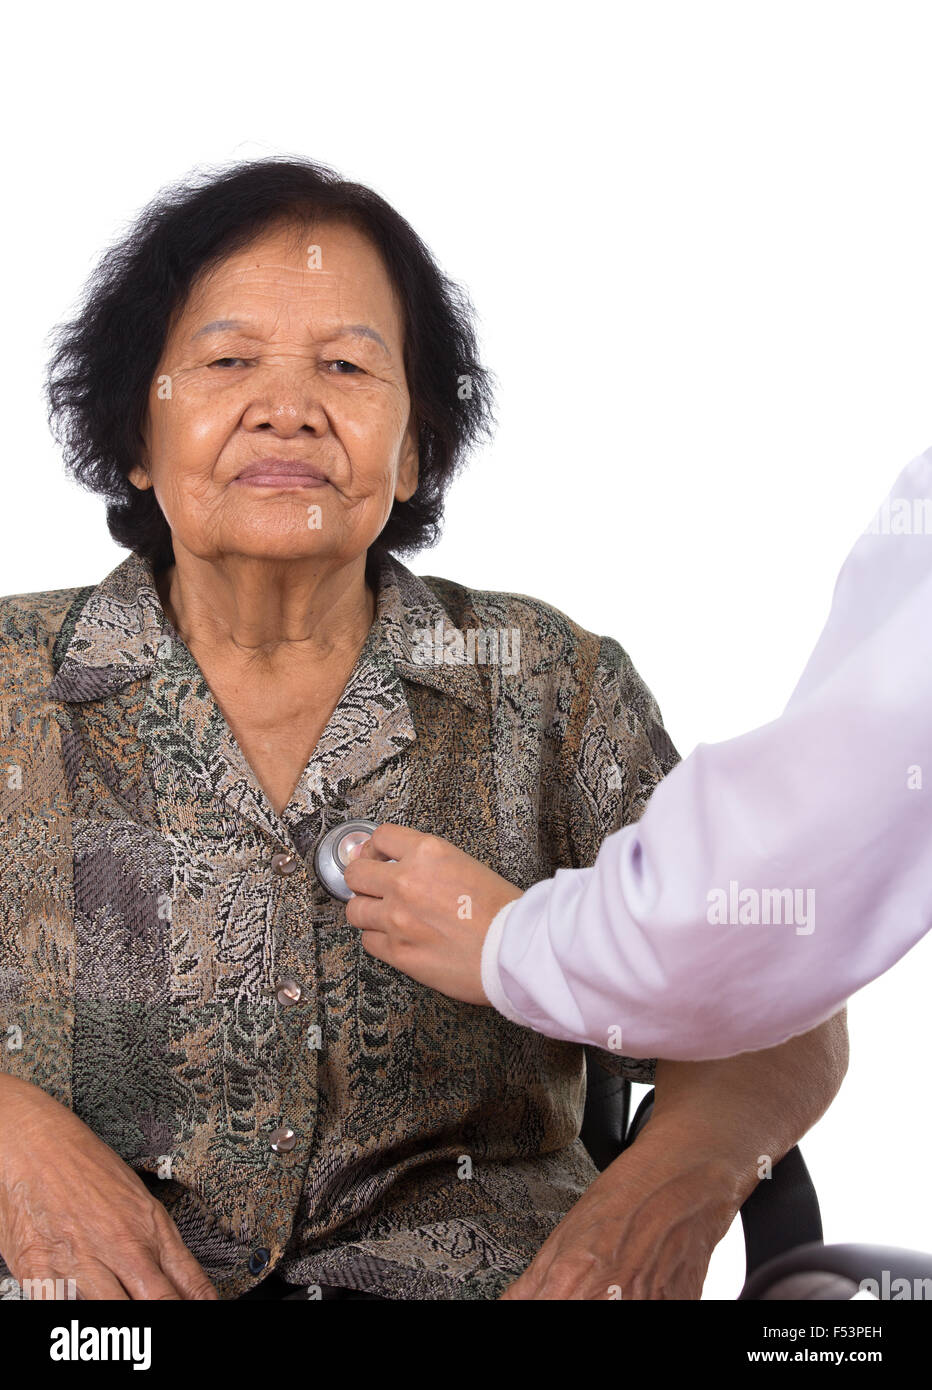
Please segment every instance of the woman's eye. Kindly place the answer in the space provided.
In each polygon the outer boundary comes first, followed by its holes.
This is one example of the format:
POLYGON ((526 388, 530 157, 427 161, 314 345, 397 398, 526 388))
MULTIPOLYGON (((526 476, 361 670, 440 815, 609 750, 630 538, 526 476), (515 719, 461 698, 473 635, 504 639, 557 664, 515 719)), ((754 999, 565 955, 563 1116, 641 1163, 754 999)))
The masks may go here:
MULTIPOLYGON (((329 365, 338 369, 337 374, 350 374, 357 373, 361 370, 354 364, 345 359, 335 359, 329 365)), ((246 359, 237 357, 222 357, 207 364, 211 367, 227 367, 231 365, 245 365, 246 359)))

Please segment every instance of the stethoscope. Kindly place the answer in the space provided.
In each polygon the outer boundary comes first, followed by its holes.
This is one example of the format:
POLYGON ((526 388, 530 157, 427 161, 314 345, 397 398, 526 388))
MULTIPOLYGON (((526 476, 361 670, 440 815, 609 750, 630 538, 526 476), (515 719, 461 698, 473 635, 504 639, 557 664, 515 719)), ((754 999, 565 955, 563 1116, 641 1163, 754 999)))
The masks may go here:
POLYGON ((317 843, 314 854, 314 867, 318 880, 331 896, 341 901, 348 902, 353 894, 346 884, 344 873, 350 862, 349 853, 355 846, 365 843, 376 829, 376 823, 361 819, 353 819, 341 823, 324 834, 317 843))

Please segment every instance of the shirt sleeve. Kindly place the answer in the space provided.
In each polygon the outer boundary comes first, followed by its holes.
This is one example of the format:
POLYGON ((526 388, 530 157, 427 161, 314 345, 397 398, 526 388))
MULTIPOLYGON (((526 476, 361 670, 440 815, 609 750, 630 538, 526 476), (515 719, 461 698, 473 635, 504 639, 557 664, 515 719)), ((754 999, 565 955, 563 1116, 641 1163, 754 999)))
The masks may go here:
MULTIPOLYGON (((617 1023, 625 1051, 694 1062, 777 1046, 831 1018, 853 993, 888 969, 927 933, 932 919, 932 833, 922 786, 932 762, 932 549, 923 519, 932 498, 932 448, 905 469, 868 533, 858 540, 841 570, 828 622, 781 718, 732 740, 698 747, 662 780, 639 819, 608 835, 592 867, 559 870, 512 902, 504 929, 494 932, 482 979, 496 971, 498 984, 523 1024, 552 1036, 600 1047, 617 1023)), ((629 779, 621 806, 634 806, 637 786, 629 779)), ((572 803, 578 805, 584 786, 574 781, 572 803)))
MULTIPOLYGON (((585 716, 564 801, 564 818, 575 869, 592 866, 605 839, 617 830, 640 819, 655 787, 680 758, 663 724, 661 713, 651 691, 640 677, 626 651, 612 637, 602 637, 592 675, 585 716)), ((604 1046, 587 1045, 586 1050, 608 1073, 651 1085, 654 1081, 656 1059, 629 1057, 624 1050, 624 1029, 620 1026, 607 1034, 604 1046)))

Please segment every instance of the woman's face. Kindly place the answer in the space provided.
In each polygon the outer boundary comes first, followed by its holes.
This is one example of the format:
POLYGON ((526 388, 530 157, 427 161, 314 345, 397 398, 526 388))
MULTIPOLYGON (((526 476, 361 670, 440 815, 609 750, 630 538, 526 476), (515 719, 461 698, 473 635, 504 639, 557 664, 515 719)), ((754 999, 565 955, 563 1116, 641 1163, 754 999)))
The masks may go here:
MULTIPOLYGON (((148 475, 176 545, 208 561, 234 555, 283 560, 314 556, 340 565, 364 553, 383 528, 395 499, 408 500, 417 486, 417 446, 403 364, 403 317, 379 254, 363 235, 346 224, 329 224, 308 232, 298 241, 293 227, 271 229, 242 251, 231 255, 195 287, 172 325, 152 386, 143 438, 148 475), (311 464, 325 475, 323 483, 281 476, 269 486, 239 476, 249 465, 311 464)), ((146 470, 140 464, 129 476, 137 486, 145 484, 146 470)))

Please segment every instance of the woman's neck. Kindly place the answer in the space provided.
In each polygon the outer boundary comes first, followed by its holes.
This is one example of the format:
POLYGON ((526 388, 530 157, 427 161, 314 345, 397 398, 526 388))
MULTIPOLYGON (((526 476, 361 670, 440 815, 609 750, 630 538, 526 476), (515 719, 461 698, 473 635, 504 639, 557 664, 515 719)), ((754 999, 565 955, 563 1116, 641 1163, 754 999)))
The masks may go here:
POLYGON ((328 660, 342 652, 358 652, 375 618, 376 597, 366 578, 366 554, 336 566, 317 560, 270 560, 237 556, 209 562, 176 549, 175 564, 155 578, 165 615, 192 653, 210 654, 214 659, 270 668, 308 661, 328 660))

